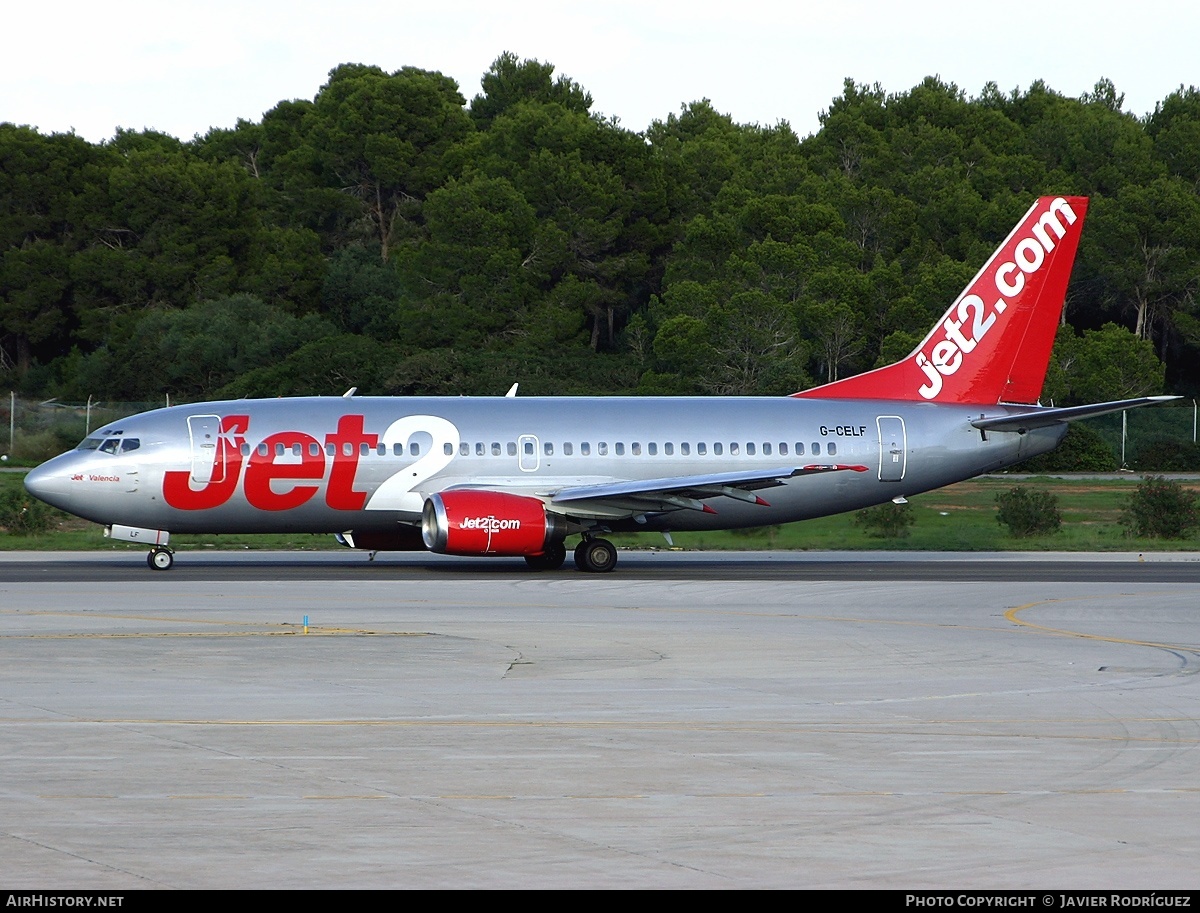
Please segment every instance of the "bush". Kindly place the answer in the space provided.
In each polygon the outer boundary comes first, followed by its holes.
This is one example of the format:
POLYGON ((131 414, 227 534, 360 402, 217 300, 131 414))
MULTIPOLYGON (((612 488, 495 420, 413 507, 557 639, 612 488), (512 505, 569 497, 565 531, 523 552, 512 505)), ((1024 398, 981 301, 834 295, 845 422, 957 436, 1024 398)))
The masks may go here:
POLYGON ((1061 472, 1110 472, 1117 469, 1119 461, 1115 451, 1095 428, 1083 423, 1072 423, 1062 443, 1055 450, 1030 459, 1019 465, 1015 471, 1042 474, 1061 472))
POLYGON ((865 528, 871 536, 879 538, 900 538, 909 536, 908 527, 915 523, 915 517, 912 512, 911 504, 889 502, 860 510, 855 515, 854 524, 865 528))
POLYGON ((1061 517, 1056 496, 1052 492, 1018 486, 997 494, 995 500, 998 507, 997 521, 1008 527, 1010 535, 1019 538, 1056 533, 1061 529, 1061 517))
POLYGON ((14 487, 0 492, 0 525, 13 535, 32 535, 47 532, 53 523, 53 511, 49 506, 35 499, 20 489, 14 487))
POLYGON ((1131 468, 1141 471, 1172 472, 1191 472, 1200 471, 1200 445, 1189 441, 1170 438, 1156 437, 1139 446, 1136 457, 1131 461, 1131 468))
POLYGON ((1186 538, 1200 523, 1200 515, 1197 511, 1195 494, 1187 490, 1178 482, 1158 476, 1147 476, 1138 486, 1122 513, 1120 522, 1126 527, 1130 534, 1138 537, 1176 539, 1186 538))

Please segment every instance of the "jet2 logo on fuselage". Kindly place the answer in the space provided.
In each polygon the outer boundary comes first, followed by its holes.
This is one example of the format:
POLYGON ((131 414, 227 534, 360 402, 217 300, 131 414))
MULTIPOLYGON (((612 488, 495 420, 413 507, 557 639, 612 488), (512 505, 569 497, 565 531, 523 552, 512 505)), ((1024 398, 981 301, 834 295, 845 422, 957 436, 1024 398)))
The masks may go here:
MULTIPOLYGON (((190 470, 169 470, 164 474, 163 498, 173 508, 192 511, 216 508, 230 502, 240 482, 247 504, 260 510, 276 512, 293 509, 310 501, 324 485, 324 502, 335 510, 396 509, 409 506, 407 500, 398 505, 405 493, 414 501, 419 512, 421 500, 411 489, 453 458, 435 434, 435 448, 423 457, 400 468, 375 491, 377 496, 390 485, 396 492, 368 505, 368 492, 354 488, 361 455, 379 447, 380 435, 365 432, 363 415, 340 415, 336 431, 325 435, 323 444, 306 432, 287 430, 268 435, 254 449, 247 446, 250 416, 242 414, 223 417, 211 479, 196 488, 190 470)), ((382 443, 405 443, 412 433, 434 429, 447 436, 446 428, 454 430, 453 450, 457 448, 457 428, 437 416, 407 416, 391 424, 382 443)))

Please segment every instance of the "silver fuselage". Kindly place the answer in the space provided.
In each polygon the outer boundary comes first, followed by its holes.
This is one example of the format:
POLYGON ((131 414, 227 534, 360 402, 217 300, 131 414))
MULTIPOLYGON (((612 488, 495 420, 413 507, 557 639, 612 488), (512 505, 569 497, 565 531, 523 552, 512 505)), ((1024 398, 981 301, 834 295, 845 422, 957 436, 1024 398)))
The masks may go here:
POLYGON ((548 499, 559 490, 580 485, 817 464, 858 464, 867 470, 800 476, 761 492, 767 506, 718 496, 704 501, 714 512, 676 509, 653 511, 615 499, 573 505, 573 510, 612 530, 686 530, 749 527, 829 515, 904 497, 1005 467, 1055 447, 1065 432, 1065 424, 1028 432, 979 432, 970 420, 1005 414, 1006 408, 889 401, 780 398, 319 398, 213 402, 160 409, 113 423, 96 434, 107 440, 136 441, 136 449, 118 446, 66 452, 30 472, 26 486, 42 500, 94 522, 181 532, 382 531, 417 522, 427 496, 454 488, 501 490, 548 499))

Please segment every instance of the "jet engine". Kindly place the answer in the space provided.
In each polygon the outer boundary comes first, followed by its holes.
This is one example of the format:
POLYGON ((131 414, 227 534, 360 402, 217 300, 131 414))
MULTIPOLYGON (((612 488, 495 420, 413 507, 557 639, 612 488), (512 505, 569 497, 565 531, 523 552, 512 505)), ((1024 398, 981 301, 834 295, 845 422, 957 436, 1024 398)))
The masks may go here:
POLYGON ((559 528, 564 521, 546 512, 544 503, 537 498, 492 491, 459 489, 434 494, 425 501, 422 518, 422 536, 425 544, 432 552, 456 555, 521 556, 529 557, 543 554, 551 543, 562 539, 559 528))

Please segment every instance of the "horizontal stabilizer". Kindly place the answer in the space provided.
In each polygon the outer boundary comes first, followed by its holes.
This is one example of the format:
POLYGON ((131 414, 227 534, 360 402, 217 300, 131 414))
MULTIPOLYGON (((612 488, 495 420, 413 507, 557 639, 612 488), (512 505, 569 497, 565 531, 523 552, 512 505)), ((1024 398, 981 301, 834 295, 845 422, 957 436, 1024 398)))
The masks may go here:
POLYGON ((1178 396, 1152 396, 1119 401, 1073 407, 1033 409, 1027 412, 991 417, 983 417, 971 422, 974 427, 986 431, 1004 431, 1024 433, 1029 430, 1092 417, 1133 408, 1176 400, 1182 398, 1178 396))

